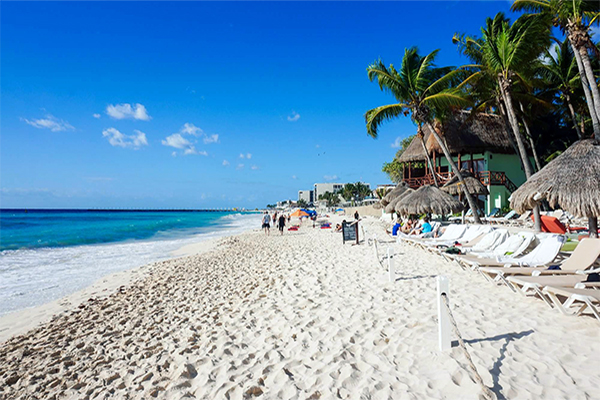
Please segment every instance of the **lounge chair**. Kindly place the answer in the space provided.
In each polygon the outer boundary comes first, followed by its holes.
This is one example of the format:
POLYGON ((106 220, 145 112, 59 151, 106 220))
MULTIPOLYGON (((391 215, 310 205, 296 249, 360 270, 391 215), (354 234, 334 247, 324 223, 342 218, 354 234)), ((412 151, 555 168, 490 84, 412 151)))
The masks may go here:
POLYGON ((542 290, 542 294, 548 297, 557 309, 564 314, 568 315, 572 314, 576 315, 580 315, 588 307, 595 317, 600 321, 600 313, 593 303, 600 304, 600 290, 589 289, 585 288, 573 288, 554 286, 547 286, 542 290), (578 309, 573 312, 569 312, 569 308, 576 303, 583 303, 578 309), (565 297, 565 301, 561 302, 558 296, 565 297))
POLYGON ((512 210, 504 216, 502 217, 491 217, 487 219, 489 223, 502 224, 509 224, 513 221, 512 220, 518 217, 518 215, 515 210, 512 210))
MULTIPOLYGON (((539 286, 537 282, 526 279, 521 279, 530 276, 536 277, 542 275, 569 275, 586 270, 596 263, 600 254, 600 239, 594 239, 586 238, 581 241, 570 256, 559 265, 560 269, 548 269, 544 267, 533 268, 529 267, 513 267, 495 268, 483 267, 478 270, 490 276, 495 275, 497 280, 501 280, 514 289, 518 287, 525 293, 535 286, 539 286), (505 278, 510 275, 507 282, 505 278)), ((552 251, 551 242, 548 242, 547 247, 539 251, 552 251)))
MULTIPOLYGON (((435 241, 444 241, 455 240, 461 237, 464 233, 467 227, 466 225, 452 224, 447 227, 445 232, 440 237, 436 238, 419 238, 420 235, 411 235, 399 233, 398 237, 398 241, 402 240, 414 244, 421 245, 421 246, 425 243, 432 243, 435 241)), ((442 224, 437 223, 437 229, 438 231, 442 224)), ((432 232, 434 232, 433 225, 432 227, 432 232)))
POLYGON ((462 256, 457 257, 456 260, 468 268, 476 269, 483 265, 489 265, 497 262, 497 257, 509 255, 515 257, 520 255, 528 249, 535 238, 535 234, 531 232, 521 232, 510 236, 490 251, 478 253, 472 253, 462 256))
POLYGON ((488 233, 494 229, 490 226, 486 225, 472 225, 467 228, 463 234, 458 240, 438 241, 433 242, 429 243, 423 243, 427 246, 432 247, 440 246, 447 247, 453 246, 457 241, 461 243, 461 245, 465 245, 467 246, 478 238, 488 233))

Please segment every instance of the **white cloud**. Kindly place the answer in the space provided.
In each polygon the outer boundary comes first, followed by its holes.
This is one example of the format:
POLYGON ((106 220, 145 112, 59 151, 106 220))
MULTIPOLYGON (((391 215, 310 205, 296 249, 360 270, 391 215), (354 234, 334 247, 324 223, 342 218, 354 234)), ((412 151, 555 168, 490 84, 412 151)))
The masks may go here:
POLYGON ((43 118, 30 120, 23 118, 20 119, 30 125, 40 129, 48 129, 53 132, 57 132, 70 130, 74 130, 75 128, 67 122, 63 120, 57 118, 49 114, 43 118))
POLYGON ((317 147, 317 149, 321 147, 320 144, 316 144, 315 147, 316 149, 317 147))
POLYGON ((260 168, 258 166, 254 165, 252 165, 251 168, 253 170, 257 170, 260 168))
POLYGON ((170 154, 174 157, 178 156, 177 155, 177 152, 175 151, 174 151, 170 154))
POLYGON ((148 145, 147 139, 145 133, 138 130, 134 130, 135 135, 125 135, 116 129, 111 127, 107 129, 102 132, 103 137, 106 137, 111 145, 118 147, 138 149, 142 147, 148 145))
POLYGON ((400 148, 401 146, 401 141, 402 141, 401 137, 397 137, 393 143, 391 145, 392 148, 400 148))
POLYGON ((239 163, 236 168, 236 169, 240 170, 238 169, 242 169, 244 168, 244 164, 243 163, 239 163))
POLYGON ((291 122, 295 122, 299 120, 300 119, 300 115, 294 111, 292 111, 292 114, 287 117, 287 120, 291 122))
POLYGON ((203 151, 198 151, 197 154, 200 155, 204 156, 208 156, 208 153, 206 151, 202 150, 203 151))
POLYGON ((213 134, 209 136, 207 135, 206 134, 203 140, 204 143, 207 144, 213 143, 217 143, 219 139, 219 135, 217 134, 213 134))
POLYGON ((193 135, 194 136, 198 136, 203 133, 202 129, 198 127, 197 127, 193 124, 189 123, 185 123, 183 127, 180 129, 180 133, 185 134, 193 135))
POLYGON ((296 180, 297 178, 297 176, 296 175, 292 175, 292 179, 296 180))
POLYGON ((126 103, 122 103, 124 104, 108 105, 106 109, 106 113, 113 118, 121 120, 124 119, 130 119, 149 121, 151 118, 148 114, 146 109, 143 105, 138 103, 133 105, 126 103))
POLYGON ((101 115, 97 113, 95 113, 94 112, 93 117, 97 119, 101 118, 101 115))
POLYGON ((336 175, 324 175, 323 177, 325 181, 334 181, 338 179, 338 176, 336 175))
POLYGON ((230 165, 229 161, 225 160, 223 160, 222 165, 224 166, 228 166, 230 165))
POLYGON ((166 137, 165 140, 161 140, 163 145, 173 147, 179 149, 184 149, 188 148, 193 147, 192 143, 188 140, 184 138, 181 134, 177 133, 171 135, 166 137))

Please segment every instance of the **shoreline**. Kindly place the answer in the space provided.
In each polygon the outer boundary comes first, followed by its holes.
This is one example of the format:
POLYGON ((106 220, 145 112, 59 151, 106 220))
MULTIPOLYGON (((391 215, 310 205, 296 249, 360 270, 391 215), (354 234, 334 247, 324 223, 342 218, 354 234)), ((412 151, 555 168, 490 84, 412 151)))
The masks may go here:
POLYGON ((85 287, 55 300, 35 306, 12 311, 0 316, 0 345, 15 336, 21 335, 50 321, 56 316, 68 313, 91 298, 98 299, 107 298, 122 287, 128 287, 133 283, 146 277, 150 274, 153 266, 162 262, 184 257, 202 254, 213 250, 220 241, 255 230, 257 228, 248 228, 243 231, 228 235, 209 238, 193 243, 184 245, 179 248, 168 253, 167 258, 132 268, 104 275, 85 287))

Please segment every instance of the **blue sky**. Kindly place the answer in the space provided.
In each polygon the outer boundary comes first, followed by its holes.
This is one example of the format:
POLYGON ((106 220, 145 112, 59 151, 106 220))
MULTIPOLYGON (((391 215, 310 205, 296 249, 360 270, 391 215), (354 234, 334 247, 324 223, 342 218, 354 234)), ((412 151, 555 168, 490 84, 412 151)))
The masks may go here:
POLYGON ((57 3, 3 2, 1 17, 1 207, 66 207, 149 208, 260 207, 278 200, 297 197, 297 191, 325 181, 383 183, 389 182, 380 166, 394 157, 396 139, 415 133, 409 118, 384 125, 377 141, 366 135, 363 114, 368 109, 393 101, 366 77, 366 66, 380 57, 387 63, 399 63, 405 47, 417 46, 425 53, 440 47, 439 65, 464 64, 450 40, 454 31, 477 34, 486 17, 509 9, 509 1, 436 2, 327 3, 301 2, 170 2, 65 2, 57 3))

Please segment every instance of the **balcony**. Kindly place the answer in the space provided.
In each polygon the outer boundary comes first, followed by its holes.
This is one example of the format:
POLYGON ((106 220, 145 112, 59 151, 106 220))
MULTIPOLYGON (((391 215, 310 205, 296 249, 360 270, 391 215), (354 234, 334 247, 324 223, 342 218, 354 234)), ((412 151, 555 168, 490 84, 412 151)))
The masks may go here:
MULTIPOLYGON (((480 171, 479 173, 475 174, 479 179, 483 185, 487 186, 492 185, 498 185, 505 186, 511 193, 518 188, 506 175, 504 172, 496 171, 480 171)), ((404 181, 410 188, 417 189, 424 185, 433 185, 434 183, 431 173, 420 177, 405 178, 404 181)), ((451 172, 444 172, 436 174, 440 187, 455 175, 451 172)))

